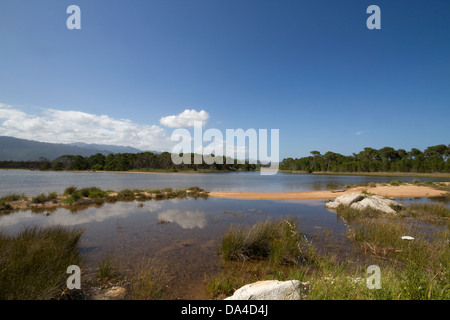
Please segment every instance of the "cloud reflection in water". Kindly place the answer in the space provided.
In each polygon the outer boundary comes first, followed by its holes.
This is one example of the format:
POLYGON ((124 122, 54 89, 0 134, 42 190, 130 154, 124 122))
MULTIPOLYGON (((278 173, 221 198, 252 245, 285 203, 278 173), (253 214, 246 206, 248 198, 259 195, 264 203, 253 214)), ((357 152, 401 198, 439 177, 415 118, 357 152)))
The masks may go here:
POLYGON ((184 229, 192 229, 197 227, 201 229, 205 227, 207 224, 205 213, 202 211, 197 210, 193 211, 176 209, 170 209, 162 212, 158 214, 158 219, 170 222, 174 222, 180 225, 184 229))

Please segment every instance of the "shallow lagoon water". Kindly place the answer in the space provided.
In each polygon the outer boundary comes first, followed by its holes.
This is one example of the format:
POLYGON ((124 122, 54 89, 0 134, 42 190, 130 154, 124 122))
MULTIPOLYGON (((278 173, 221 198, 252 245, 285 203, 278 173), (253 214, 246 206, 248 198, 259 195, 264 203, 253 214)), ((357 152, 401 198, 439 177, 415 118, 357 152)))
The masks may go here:
MULTIPOLYGON (((415 177, 388 177, 370 176, 299 174, 279 173, 272 176, 264 176, 257 172, 213 173, 159 173, 155 174, 135 173, 91 172, 68 172, 17 170, 0 169, 0 197, 12 193, 26 194, 32 196, 42 193, 54 192, 61 193, 69 186, 76 186, 80 188, 94 186, 103 189, 119 190, 127 188, 134 189, 144 189, 167 188, 180 189, 197 186, 211 192, 224 192, 228 191, 239 192, 288 192, 339 189, 344 187, 348 184, 352 184, 368 182, 388 182, 393 180, 412 181, 415 177)), ((445 181, 449 178, 423 178, 419 181, 445 181)))
POLYGON ((119 202, 98 207, 90 207, 74 212, 64 208, 37 213, 27 210, 16 212, 9 215, 0 216, 0 228, 5 232, 13 234, 25 227, 39 226, 46 227, 57 225, 68 227, 81 228, 85 230, 80 242, 80 249, 85 255, 85 260, 88 270, 84 270, 84 274, 94 273, 100 261, 107 256, 115 257, 122 270, 131 272, 147 259, 155 258, 164 261, 163 265, 167 266, 166 275, 176 283, 186 283, 193 284, 185 291, 175 290, 180 298, 201 298, 200 289, 196 290, 191 286, 201 286, 205 276, 211 275, 219 270, 221 263, 218 251, 222 235, 227 231, 231 224, 252 224, 263 219, 275 219, 290 216, 297 218, 299 222, 299 229, 312 243, 320 248, 328 248, 321 236, 325 229, 329 233, 327 240, 335 249, 339 246, 345 248, 347 241, 342 235, 346 230, 345 224, 333 213, 326 211, 323 200, 279 200, 238 200, 210 198, 206 199, 189 199, 153 200, 142 202, 119 202), (191 297, 192 292, 198 292, 198 296, 191 297))
MULTIPOLYGON (((6 215, 0 216, 0 230, 5 233, 14 234, 26 227, 48 227, 58 225, 70 228, 81 228, 85 230, 80 241, 80 250, 85 258, 85 265, 82 271, 83 276, 95 276, 100 261, 107 256, 112 257, 120 267, 121 271, 130 274, 150 259, 157 259, 164 268, 163 272, 168 279, 169 290, 176 299, 205 299, 205 279, 220 270, 221 266, 219 247, 222 235, 229 229, 230 225, 252 224, 265 219, 277 219, 290 216, 296 218, 299 223, 299 229, 319 252, 336 254, 342 259, 359 259, 355 254, 356 245, 349 241, 346 235, 347 228, 343 220, 324 208, 325 200, 240 200, 213 198, 158 200, 107 203, 99 207, 78 208, 75 212, 65 208, 42 211, 38 213, 28 210, 19 211, 6 215)), ((402 203, 429 201, 425 199, 403 199, 402 203)))
MULTIPOLYGON (((80 242, 80 250, 85 256, 86 265, 82 275, 94 275, 100 261, 107 256, 115 258, 123 272, 132 272, 148 259, 156 258, 162 262, 164 274, 171 279, 168 285, 173 287, 174 298, 189 299, 204 298, 204 279, 220 270, 221 262, 218 250, 222 236, 232 224, 251 224, 264 219, 275 219, 291 216, 299 220, 299 229, 318 250, 337 254, 345 259, 347 255, 354 257, 354 246, 345 235, 347 228, 342 220, 324 208, 325 200, 245 200, 210 198, 205 199, 178 199, 138 202, 119 202, 98 207, 78 208, 77 212, 62 208, 36 213, 30 210, 19 211, 8 215, 0 216, 0 231, 13 234, 25 227, 39 226, 44 227, 59 225, 67 227, 81 228, 85 230, 80 242)), ((80 188, 91 186, 115 190, 130 188, 150 189, 170 187, 175 189, 198 186, 208 191, 231 191, 280 192, 337 189, 352 184, 372 181, 413 180, 405 177, 340 176, 326 175, 278 174, 274 176, 262 176, 258 173, 152 174, 73 172, 45 172, 22 170, 0 170, 0 196, 13 192, 33 195, 43 192, 63 192, 66 187, 74 185, 80 188)), ((435 200, 406 198, 400 199, 403 203, 435 200)), ((421 178, 422 182, 434 179, 421 178)))

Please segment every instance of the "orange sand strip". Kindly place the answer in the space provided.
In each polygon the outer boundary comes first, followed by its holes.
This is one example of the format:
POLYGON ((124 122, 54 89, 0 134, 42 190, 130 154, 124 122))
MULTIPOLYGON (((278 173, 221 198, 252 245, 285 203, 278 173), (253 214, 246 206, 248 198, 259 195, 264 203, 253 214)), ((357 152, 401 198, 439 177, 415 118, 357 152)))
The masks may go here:
POLYGON ((255 192, 209 192, 209 197, 240 199, 266 199, 270 200, 291 199, 333 199, 343 194, 350 193, 358 193, 365 190, 369 193, 392 198, 415 197, 437 197, 442 196, 447 192, 426 186, 404 185, 399 186, 386 186, 350 188, 343 192, 323 191, 290 192, 275 193, 255 192))

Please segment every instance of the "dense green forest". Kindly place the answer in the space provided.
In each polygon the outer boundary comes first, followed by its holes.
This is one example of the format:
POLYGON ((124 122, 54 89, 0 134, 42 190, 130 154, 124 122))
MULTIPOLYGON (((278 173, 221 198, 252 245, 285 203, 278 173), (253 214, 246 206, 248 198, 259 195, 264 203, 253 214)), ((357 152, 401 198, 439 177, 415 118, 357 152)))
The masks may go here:
POLYGON ((257 169, 256 164, 243 163, 241 164, 235 161, 231 164, 227 164, 226 158, 223 158, 223 164, 215 164, 209 165, 204 162, 201 164, 194 164, 194 154, 191 154, 192 164, 185 164, 175 165, 172 161, 170 153, 166 152, 158 154, 147 152, 141 153, 121 153, 105 155, 98 153, 89 157, 85 157, 78 155, 67 155, 61 156, 52 161, 42 158, 38 161, 0 161, 0 168, 26 168, 38 170, 94 170, 117 171, 142 170, 181 171, 213 170, 214 171, 252 171, 257 169))
MULTIPOLYGON (((329 151, 322 155, 319 151, 312 151, 310 156, 296 159, 290 158, 284 159, 280 164, 280 170, 308 172, 377 172, 450 173, 450 146, 444 144, 429 147, 422 151, 415 148, 408 152, 403 149, 396 150, 390 147, 385 147, 381 149, 366 148, 357 154, 347 156, 329 151)), ((159 154, 148 152, 140 153, 121 153, 105 155, 99 153, 91 156, 85 157, 78 155, 66 155, 59 157, 52 161, 42 158, 38 161, 0 161, 0 168, 26 168, 38 170, 94 170, 117 171, 141 170, 182 171, 254 171, 259 169, 259 165, 246 163, 240 164, 235 160, 233 164, 226 164, 226 158, 223 158, 223 164, 185 164, 175 165, 172 161, 170 153, 166 152, 159 154)), ((190 155, 193 163, 194 154, 190 155)))
POLYGON ((450 165, 449 161, 450 153, 450 145, 442 145, 431 146, 422 151, 413 147, 409 152, 403 149, 396 150, 390 147, 385 147, 381 149, 366 148, 357 154, 347 156, 329 151, 322 155, 319 151, 311 151, 311 156, 296 159, 290 158, 284 159, 280 164, 280 170, 310 172, 402 172, 425 173, 432 173, 437 172, 446 173, 450 173, 450 165))

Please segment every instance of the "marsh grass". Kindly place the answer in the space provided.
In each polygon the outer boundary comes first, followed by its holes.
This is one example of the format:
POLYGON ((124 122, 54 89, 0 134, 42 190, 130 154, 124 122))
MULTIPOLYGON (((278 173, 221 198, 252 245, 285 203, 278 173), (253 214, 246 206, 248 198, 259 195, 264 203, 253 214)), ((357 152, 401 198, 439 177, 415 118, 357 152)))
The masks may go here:
POLYGON ((430 299, 434 300, 449 299, 450 297, 445 285, 445 279, 446 275, 438 273, 434 276, 427 273, 420 272, 415 265, 406 265, 399 268, 385 267, 381 268, 381 289, 371 289, 367 288, 367 276, 365 267, 360 267, 356 270, 349 269, 344 265, 340 266, 338 265, 315 273, 309 277, 310 281, 307 295, 307 299, 314 300, 425 300, 430 299))
MULTIPOLYGON (((75 186, 71 186, 65 189, 64 195, 61 200, 55 200, 59 197, 54 193, 48 195, 42 194, 34 198, 34 203, 44 203, 50 200, 59 201, 63 204, 73 206, 101 205, 106 202, 109 203, 114 203, 118 201, 132 201, 136 200, 141 202, 154 199, 161 200, 176 198, 184 198, 189 197, 196 198, 200 197, 204 198, 208 198, 208 192, 198 187, 192 187, 188 189, 174 190, 170 188, 150 190, 149 191, 136 189, 125 189, 115 193, 111 190, 106 190, 106 191, 96 187, 90 187, 79 189, 75 186)), ((0 210, 12 209, 9 207, 4 207, 0 201, 0 210)))
POLYGON ((118 280, 121 276, 118 265, 117 261, 110 255, 107 255, 100 261, 97 274, 97 279, 104 282, 111 280, 118 280))
POLYGON ((424 233, 420 232, 412 225, 403 221, 397 221, 385 219, 381 221, 372 219, 360 221, 356 224, 353 224, 352 228, 349 232, 350 239, 361 244, 365 251, 375 256, 382 258, 391 259, 403 265, 412 264, 421 270, 428 270, 431 272, 438 269, 442 266, 448 268, 450 260, 450 251, 448 247, 448 241, 449 237, 448 230, 441 232, 439 236, 432 239, 426 239, 424 233), (415 238, 411 241, 401 239, 406 234, 415 238))
POLYGON ((5 203, 22 200, 27 200, 28 198, 23 194, 21 195, 13 193, 0 198, 0 205, 5 203))
MULTIPOLYGON (((300 299, 321 300, 330 300, 450 300, 450 277, 449 268, 450 258, 448 226, 428 223, 430 218, 439 219, 448 219, 448 209, 438 204, 426 203, 408 206, 394 214, 388 215, 369 209, 361 211, 340 207, 337 212, 339 216, 345 219, 348 226, 347 234, 350 240, 358 245, 362 260, 356 256, 350 259, 357 261, 343 260, 329 253, 319 254, 313 250, 299 263, 277 263, 277 259, 270 258, 273 246, 273 230, 265 225, 266 221, 250 227, 233 227, 224 235, 222 245, 223 267, 222 271, 210 279, 207 284, 211 298, 220 299, 232 295, 235 290, 246 284, 257 281, 274 279, 281 280, 295 279, 305 283, 307 289, 300 299), (371 264, 379 265, 381 272, 381 289, 371 289, 367 288, 367 267, 371 264), (253 246, 245 244, 248 239, 256 239, 260 249, 255 252, 264 252, 265 259, 260 256, 252 256, 246 248, 253 246), (401 239, 405 235, 411 236, 415 239, 411 241, 401 239)), ((274 232, 279 235, 283 232, 274 232)))
POLYGON ((247 264, 244 265, 240 263, 228 263, 219 274, 217 274, 205 280, 207 288, 208 293, 212 299, 222 299, 233 294, 235 290, 239 289, 241 287, 247 283, 257 281, 258 277, 253 271, 249 265, 247 264))
POLYGON ((9 211, 13 209, 13 208, 10 203, 11 202, 16 201, 20 199, 20 196, 16 194, 11 194, 0 198, 0 210, 3 211, 9 211))
POLYGON ((75 186, 69 186, 71 187, 67 187, 65 190, 64 195, 72 195, 77 189, 77 187, 75 186))
POLYGON ((348 236, 352 241, 359 243, 365 254, 389 263, 384 269, 383 274, 385 286, 382 290, 376 290, 362 297, 382 299, 450 299, 450 288, 449 267, 450 259, 448 222, 449 216, 449 210, 445 205, 438 203, 421 203, 407 205, 395 215, 388 216, 372 211, 360 211, 349 208, 338 208, 337 213, 349 222, 348 236), (410 241, 401 238, 406 235, 411 236, 415 239, 410 241))
POLYGON ((364 218, 374 218, 381 217, 382 213, 369 207, 365 208, 361 210, 354 209, 348 206, 340 205, 336 210, 338 216, 342 217, 343 218, 348 222, 350 222, 357 219, 364 218))
POLYGON ((221 252, 223 260, 238 261, 242 261, 262 259, 267 258, 276 265, 287 264, 296 264, 309 257, 308 244, 302 234, 297 231, 297 222, 293 217, 276 221, 268 220, 262 221, 250 226, 231 226, 227 233, 222 237, 221 252))
POLYGON ((129 189, 125 189, 118 192, 115 200, 122 201, 131 201, 135 199, 135 191, 129 189))
POLYGON ((56 200, 58 196, 55 192, 51 192, 53 193, 48 193, 47 195, 43 193, 39 194, 38 196, 32 197, 32 203, 41 204, 43 204, 49 201, 56 200))
POLYGON ((27 206, 32 209, 46 204, 51 201, 53 206, 59 204, 67 207, 97 205, 101 205, 105 203, 114 203, 118 201, 145 201, 154 199, 159 200, 163 200, 177 198, 208 198, 208 192, 198 187, 193 187, 186 189, 174 190, 170 188, 150 190, 149 191, 136 189, 135 190, 125 189, 114 193, 112 190, 103 190, 97 187, 88 187, 79 189, 75 186, 71 186, 66 188, 63 195, 59 195, 54 192, 47 194, 42 193, 36 196, 32 197, 30 202, 28 197, 24 195, 12 194, 0 198, 0 213, 9 213, 14 210, 27 206), (18 201, 23 202, 18 204, 18 201))
POLYGON ((445 223, 449 224, 450 214, 450 208, 445 205, 441 203, 433 203, 425 202, 423 203, 416 203, 408 205, 403 213, 404 215, 413 217, 415 218, 432 222, 445 223))
POLYGON ((128 298, 132 300, 159 300, 163 298, 164 290, 166 283, 163 273, 163 268, 161 262, 156 261, 148 261, 140 266, 132 277, 131 281, 130 290, 128 298))
POLYGON ((81 267, 82 259, 78 251, 78 243, 83 231, 79 230, 70 230, 59 227, 55 227, 46 229, 35 227, 25 229, 15 236, 11 236, 0 233, 0 299, 7 300, 36 300, 59 299, 66 286, 67 274, 67 267, 71 265, 77 265, 81 267))
POLYGON ((429 222, 448 223, 450 218, 450 209, 445 205, 441 203, 436 203, 424 202, 422 203, 414 203, 407 205, 402 209, 394 208, 397 212, 394 216, 380 212, 371 208, 366 208, 362 210, 354 209, 348 206, 339 206, 336 211, 338 215, 349 222, 364 218, 376 218, 393 217, 402 218, 409 217, 429 222))

